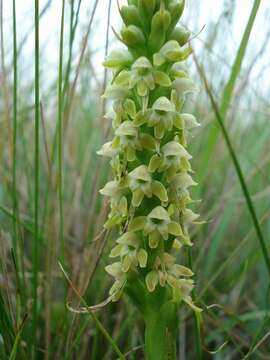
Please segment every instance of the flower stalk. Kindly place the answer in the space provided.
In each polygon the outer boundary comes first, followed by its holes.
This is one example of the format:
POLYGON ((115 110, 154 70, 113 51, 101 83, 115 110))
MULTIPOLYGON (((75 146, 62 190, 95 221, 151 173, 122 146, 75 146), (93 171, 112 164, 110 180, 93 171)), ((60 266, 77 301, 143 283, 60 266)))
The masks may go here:
POLYGON ((120 12, 124 25, 118 37, 126 48, 114 49, 104 62, 105 66, 113 71, 113 77, 105 92, 104 96, 112 100, 112 108, 106 117, 113 122, 114 138, 109 142, 104 144, 98 154, 109 157, 114 179, 106 184, 100 193, 110 198, 111 209, 105 225, 106 229, 117 228, 119 235, 109 257, 117 260, 106 267, 106 271, 116 280, 110 290, 110 295, 114 301, 118 300, 124 292, 131 298, 143 315, 145 322, 145 352, 147 360, 176 359, 177 310, 185 302, 193 311, 201 311, 192 301, 191 293, 194 286, 192 270, 177 262, 183 246, 193 246, 188 233, 190 225, 199 217, 188 207, 192 202, 189 192, 190 187, 196 185, 192 178, 191 157, 187 150, 187 146, 191 130, 199 125, 193 115, 185 113, 183 109, 187 94, 195 91, 196 87, 188 75, 185 62, 191 51, 187 44, 190 34, 184 27, 177 25, 184 9, 184 0, 129 0, 127 6, 122 6, 120 12))

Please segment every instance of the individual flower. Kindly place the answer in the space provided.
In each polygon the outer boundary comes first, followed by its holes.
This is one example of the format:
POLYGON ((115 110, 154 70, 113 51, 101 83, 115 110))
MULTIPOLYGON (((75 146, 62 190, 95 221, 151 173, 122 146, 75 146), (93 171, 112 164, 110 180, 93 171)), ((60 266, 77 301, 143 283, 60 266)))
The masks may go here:
POLYGON ((165 130, 171 130, 174 124, 175 119, 177 118, 177 114, 175 111, 175 106, 170 100, 163 96, 157 99, 153 104, 152 108, 144 112, 139 112, 136 116, 134 120, 134 126, 140 126, 147 122, 148 126, 154 127, 154 134, 157 139, 163 138, 165 130))
POLYGON ((149 199, 153 194, 163 202, 167 202, 168 200, 167 192, 163 184, 160 182, 152 179, 152 176, 148 169, 147 165, 140 165, 131 172, 129 174, 129 186, 132 191, 132 205, 136 207, 140 206, 141 202, 146 195, 149 199))
POLYGON ((171 85, 171 81, 168 75, 165 73, 154 69, 150 61, 145 57, 141 57, 136 60, 132 66, 130 78, 129 83, 129 88, 132 89, 136 86, 138 95, 144 97, 148 95, 149 91, 155 89, 155 83, 163 86, 167 87, 171 85))
POLYGON ((128 207, 127 200, 125 196, 125 184, 115 180, 107 183, 100 191, 101 195, 107 196, 111 198, 111 211, 108 217, 108 219, 104 226, 106 228, 110 228, 115 225, 121 224, 127 217, 128 213, 128 207))
POLYGON ((182 232, 180 225, 176 222, 171 220, 169 215, 166 209, 161 206, 157 206, 146 216, 140 216, 133 219, 129 225, 129 231, 136 231, 143 230, 144 235, 147 235, 149 240, 149 245, 151 248, 155 248, 158 246, 160 239, 168 240, 169 234, 176 236, 181 236, 182 232))
POLYGON ((184 60, 188 57, 191 52, 191 48, 187 48, 183 49, 176 40, 171 40, 167 42, 166 42, 159 51, 158 53, 154 54, 154 65, 156 66, 160 66, 164 64, 166 62, 175 62, 184 60))
POLYGON ((154 290, 158 283, 160 286, 164 287, 167 283, 173 288, 178 280, 184 278, 193 276, 193 272, 188 268, 184 266, 175 263, 176 259, 168 253, 164 252, 164 253, 157 257, 154 264, 154 270, 147 274, 145 280, 148 288, 150 292, 154 290))
POLYGON ((180 207, 181 208, 185 208, 185 207, 191 200, 189 194, 188 188, 192 186, 196 186, 197 184, 188 173, 183 171, 184 172, 177 173, 172 179, 170 183, 170 198, 172 202, 176 202, 180 207))
POLYGON ((112 158, 116 156, 119 152, 119 150, 114 148, 113 146, 113 142, 111 141, 108 142, 103 144, 103 145, 99 151, 97 151, 97 154, 100 155, 112 158))
POLYGON ((127 50, 123 49, 115 49, 109 54, 103 63, 103 66, 115 70, 120 71, 118 70, 127 67, 131 65, 133 60, 133 57, 127 50))
POLYGON ((111 288, 108 294, 112 297, 112 301, 117 301, 120 297, 122 293, 124 286, 126 282, 126 275, 122 270, 122 266, 121 262, 117 262, 112 264, 105 267, 106 272, 112 276, 114 277, 115 281, 111 288))
POLYGON ((171 141, 164 145, 161 149, 161 155, 156 154, 152 156, 149 165, 149 169, 152 173, 157 170, 160 172, 166 171, 167 180, 171 180, 172 178, 181 167, 183 161, 191 159, 191 156, 186 150, 179 142, 175 141, 171 141))
POLYGON ((115 144, 117 146, 118 142, 122 150, 126 151, 127 159, 129 161, 134 161, 136 157, 136 150, 141 150, 141 146, 138 134, 138 129, 133 125, 132 121, 125 121, 119 126, 115 132, 116 138, 117 136, 115 144))
POLYGON ((133 232, 125 232, 121 237, 116 240, 117 245, 113 248, 110 254, 112 258, 120 256, 122 265, 121 269, 124 273, 128 272, 131 268, 135 269, 138 265, 142 268, 146 267, 148 255, 145 249, 141 248, 141 241, 137 235, 133 232))

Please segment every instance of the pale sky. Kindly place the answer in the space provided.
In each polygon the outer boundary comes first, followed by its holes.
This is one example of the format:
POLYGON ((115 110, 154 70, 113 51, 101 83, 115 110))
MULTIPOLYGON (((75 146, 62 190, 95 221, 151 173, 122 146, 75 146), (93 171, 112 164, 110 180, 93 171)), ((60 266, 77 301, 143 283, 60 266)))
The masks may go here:
MULTIPOLYGON (((61 10, 62 0, 52 0, 51 7, 43 18, 40 23, 40 42, 42 50, 42 66, 46 67, 46 73, 52 73, 57 71, 59 34, 61 10)), ((204 31, 199 35, 202 40, 207 39, 208 33, 211 23, 216 23, 220 16, 225 0, 187 0, 185 12, 183 18, 184 23, 188 19, 189 28, 196 33, 205 25, 204 31)), ((104 56, 104 50, 107 12, 109 0, 99 0, 94 24, 90 38, 89 45, 96 52, 93 62, 98 73, 102 71, 101 63, 104 56)), ((231 26, 224 30, 229 32, 227 39, 231 40, 226 46, 232 54, 231 60, 233 60, 238 47, 253 4, 253 0, 235 0, 236 11, 231 26)), ((16 0, 17 13, 18 45, 25 35, 33 26, 33 12, 34 0, 16 0)), ((250 53, 253 54, 263 40, 267 25, 265 17, 268 11, 268 20, 270 20, 269 16, 270 4, 270 0, 262 0, 258 15, 254 27, 249 48, 250 53)), ((12 1, 8 0, 3 0, 4 10, 4 26, 5 46, 7 54, 11 54, 12 48, 12 34, 11 30, 12 22, 12 1)), ((85 32, 86 25, 89 20, 89 15, 94 4, 94 0, 82 0, 81 14, 77 36, 77 49, 81 42, 82 36, 85 32)), ((31 60, 33 56, 34 43, 33 32, 32 32, 23 50, 22 58, 31 60)), ((119 29, 120 18, 118 13, 116 0, 112 0, 112 9, 111 24, 115 29, 119 29)), ((29 71, 30 62, 26 62, 20 65, 22 74, 29 72, 29 76, 33 73, 29 71)), ((40 0, 40 9, 42 9, 48 0, 40 0)), ((201 47, 200 41, 196 40, 195 46, 201 47)), ((66 19, 68 22, 69 12, 67 6, 66 19)), ((110 31, 110 38, 114 37, 112 31, 110 31)), ((228 4, 232 0, 226 0, 228 4)), ((120 3, 124 3, 124 0, 120 1, 120 3)), ((269 61, 267 58, 263 61, 269 61)))

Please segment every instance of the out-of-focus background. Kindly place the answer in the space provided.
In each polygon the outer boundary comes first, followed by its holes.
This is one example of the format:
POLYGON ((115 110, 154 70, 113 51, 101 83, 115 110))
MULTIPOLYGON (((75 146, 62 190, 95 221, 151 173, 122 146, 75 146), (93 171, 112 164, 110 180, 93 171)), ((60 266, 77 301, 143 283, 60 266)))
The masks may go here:
MULTIPOLYGON (((74 314, 65 306, 68 301, 76 308, 83 303, 69 285, 58 265, 60 259, 74 285, 89 305, 97 304, 107 298, 112 279, 104 272, 104 266, 109 263, 108 253, 114 241, 114 234, 106 235, 102 228, 108 209, 108 202, 97 193, 110 176, 109 163, 97 156, 96 152, 104 141, 111 136, 110 125, 104 116, 109 106, 101 97, 110 76, 101 65, 107 51, 118 45, 112 29, 119 30, 121 23, 116 0, 66 0, 64 26, 62 97, 63 121, 63 143, 59 142, 58 109, 59 51, 62 2, 58 0, 39 0, 40 10, 40 113, 39 136, 35 132, 34 66, 35 62, 34 21, 34 0, 16 1, 17 48, 17 116, 14 124, 14 47, 12 1, 0 0, 0 196, 0 359, 29 359, 31 354, 36 359, 116 359, 111 346, 89 314, 74 314), (38 140, 40 153, 37 161, 35 144, 38 140), (35 180, 38 166, 39 171, 38 194, 35 180), (59 172, 59 159, 62 153, 62 172, 59 172), (59 191, 63 194, 59 202, 59 191), (38 237, 35 220, 38 225, 38 237)), ((192 57, 187 64, 199 90, 189 101, 188 110, 195 114, 201 125, 190 142, 189 151, 193 156, 192 163, 198 185, 193 191, 193 197, 199 200, 193 207, 207 223, 193 228, 193 264, 196 277, 196 299, 204 307, 202 335, 205 359, 270 359, 269 274, 240 183, 207 95, 192 57)), ((270 3, 266 0, 227 0, 213 1, 187 0, 182 22, 194 35, 191 43, 198 61, 203 67, 214 97, 221 109, 230 138, 242 169, 265 241, 266 247, 270 253, 270 57, 270 3), (232 96, 227 95, 231 84, 232 96)), ((105 306, 95 315, 129 359, 142 359, 142 321, 126 297, 119 302, 105 306)), ((181 360, 195 359, 194 324, 189 312, 183 308, 179 315, 180 328, 178 345, 181 360)))

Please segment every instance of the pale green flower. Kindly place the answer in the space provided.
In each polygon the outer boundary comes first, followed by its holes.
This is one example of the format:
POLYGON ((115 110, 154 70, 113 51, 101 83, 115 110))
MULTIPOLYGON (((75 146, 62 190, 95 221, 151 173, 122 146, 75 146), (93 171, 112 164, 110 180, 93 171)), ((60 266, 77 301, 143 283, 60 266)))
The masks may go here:
POLYGON ((175 175, 172 179, 170 185, 170 197, 171 201, 176 202, 177 202, 180 207, 183 208, 191 201, 189 194, 188 188, 192 186, 196 186, 197 184, 187 172, 180 172, 175 175))
POLYGON ((129 173, 129 186, 132 191, 132 205, 136 207, 140 206, 141 203, 145 195, 149 198, 154 195, 164 202, 167 202, 168 200, 167 192, 163 184, 160 182, 152 179, 152 176, 148 169, 146 165, 141 165, 129 173))
POLYGON ((185 60, 191 52, 191 48, 186 48, 184 49, 180 47, 179 43, 175 40, 171 40, 166 43, 163 46, 158 53, 154 54, 154 65, 156 66, 160 66, 164 64, 166 62, 176 62, 181 60, 185 60))
POLYGON ((125 121, 119 126, 115 132, 115 134, 117 137, 116 142, 116 146, 119 139, 119 144, 122 149, 122 150, 126 151, 127 159, 129 161, 134 161, 136 158, 136 150, 141 150, 142 148, 140 142, 138 133, 138 129, 133 125, 132 121, 125 121))
POLYGON ((117 301, 120 297, 122 293, 124 286, 126 282, 126 275, 122 270, 122 266, 121 262, 117 262, 112 264, 105 267, 106 272, 115 278, 115 281, 110 290, 109 293, 112 298, 113 301, 117 301))
POLYGON ((159 97, 155 102, 152 107, 152 111, 148 121, 149 126, 153 126, 154 127, 154 131, 155 137, 159 139, 163 138, 165 130, 171 130, 173 126, 175 115, 175 108, 173 104, 165 97, 159 97))
POLYGON ((149 245, 151 248, 155 248, 158 246, 160 239, 167 240, 170 234, 176 236, 182 235, 182 230, 180 226, 177 222, 171 220, 169 215, 166 209, 161 206, 157 206, 146 216, 135 217, 129 225, 129 231, 136 231, 143 230, 143 233, 148 236, 149 241, 149 245))
POLYGON ((119 150, 114 148, 112 145, 113 144, 111 140, 110 142, 104 143, 100 150, 98 151, 97 152, 98 155, 100 155, 112 158, 116 156, 119 152, 119 150))
POLYGON ((107 183, 100 191, 101 195, 107 196, 111 198, 111 211, 108 219, 104 226, 106 228, 110 228, 115 225, 120 224, 127 218, 128 210, 127 200, 125 196, 125 188, 126 188, 125 184, 114 180, 107 183))
POLYGON ((136 60, 132 66, 131 71, 131 75, 129 85, 130 90, 136 86, 137 86, 137 91, 139 96, 145 96, 148 94, 149 90, 153 90, 155 86, 155 82, 153 74, 153 70, 152 65, 149 60, 145 57, 140 57, 140 58, 136 60))
POLYGON ((131 65, 133 60, 133 56, 125 49, 115 49, 108 55, 106 59, 103 63, 103 66, 116 70, 118 70, 131 65))
POLYGON ((120 100, 120 101, 125 99, 129 91, 126 86, 119 85, 115 84, 114 84, 107 86, 107 87, 103 96, 105 98, 109 98, 113 100, 120 100))
POLYGON ((167 253, 163 253, 162 257, 157 257, 155 262, 154 269, 146 275, 145 279, 147 287, 150 292, 154 291, 157 284, 163 287, 167 284, 166 283, 174 289, 179 287, 179 280, 182 280, 184 278, 193 276, 193 272, 188 268, 184 266, 175 263, 175 257, 174 257, 167 253))
POLYGON ((121 269, 125 273, 131 269, 135 270, 138 265, 142 268, 145 268, 147 264, 147 260, 148 256, 147 252, 141 247, 141 242, 139 238, 134 232, 128 232, 124 234, 116 241, 118 245, 113 248, 110 254, 110 257, 116 257, 120 256, 122 265, 121 269))
MULTIPOLYGON (((181 169, 183 161, 187 161, 193 157, 189 154, 186 150, 179 142, 175 141, 171 141, 164 145, 161 149, 161 155, 156 154, 152 156, 149 165, 149 171, 153 172, 157 170, 160 172, 166 171, 167 180, 171 180, 177 171, 181 169)), ((185 163, 184 164, 186 167, 185 163)))
POLYGON ((154 69, 150 61, 145 57, 141 57, 136 60, 132 66, 131 70, 131 74, 129 82, 129 88, 131 89, 137 86, 137 91, 138 95, 144 97, 148 95, 149 91, 155 89, 155 83, 165 87, 171 86, 171 81, 168 75, 165 73, 154 69))

